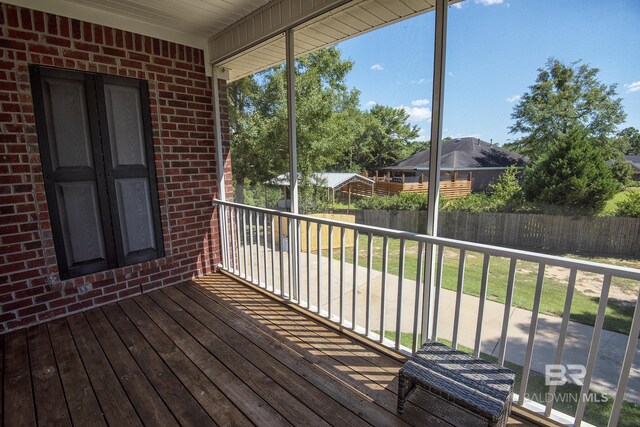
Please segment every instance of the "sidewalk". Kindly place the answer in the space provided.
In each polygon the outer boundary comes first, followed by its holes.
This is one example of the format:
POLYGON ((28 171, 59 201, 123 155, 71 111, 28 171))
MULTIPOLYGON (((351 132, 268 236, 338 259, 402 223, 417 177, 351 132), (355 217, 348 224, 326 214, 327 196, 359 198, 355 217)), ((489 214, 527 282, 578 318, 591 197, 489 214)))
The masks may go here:
MULTIPOLYGON (((600 348, 590 389, 611 395, 615 395, 628 336, 619 333, 603 330, 600 343, 600 348)), ((532 370, 544 373, 546 364, 553 363, 558 342, 561 318, 540 313, 533 352, 532 370)), ((531 312, 520 308, 511 308, 505 360, 523 366, 531 321, 531 312)), ((481 352, 496 356, 498 355, 505 304, 486 300, 483 322, 481 352)), ((562 360, 563 364, 586 364, 593 327, 570 321, 562 360)), ((458 341, 460 345, 473 348, 475 340, 479 298, 463 294, 461 305, 458 341)), ((454 321, 456 293, 442 288, 439 313, 438 336, 451 341, 454 321)), ((398 276, 387 273, 385 299, 385 331, 396 331, 398 289, 398 276)), ((401 332, 411 332, 413 327, 416 287, 416 282, 405 278, 402 285, 401 332)), ((382 272, 371 271, 370 330, 380 331, 382 280, 382 272)), ((364 328, 366 311, 367 283, 367 268, 358 266, 357 271, 356 304, 356 325, 364 328)), ((354 265, 344 262, 343 296, 344 300, 343 317, 347 322, 352 322, 353 274, 354 265)), ((640 404, 640 350, 637 349, 630 375, 625 400, 640 404)), ((331 313, 335 316, 339 314, 340 305, 340 260, 332 260, 332 294, 331 313)), ((317 306, 317 254, 311 254, 309 266, 310 280, 310 305, 317 306)), ((307 253, 300 253, 301 299, 304 303, 307 299, 307 253)), ((329 258, 322 256, 320 265, 323 284, 328 278, 329 258)), ((279 252, 275 251, 275 274, 276 290, 280 285, 279 252)), ((326 285, 321 288, 321 310, 329 309, 326 285)), ((271 251, 267 249, 267 277, 270 290, 272 281, 271 260, 271 251)), ((288 292, 288 254, 284 253, 284 287, 288 292)), ((260 254, 261 280, 264 281, 265 264, 262 250, 260 254)), ((254 273, 257 279, 257 260, 254 256, 254 273)))

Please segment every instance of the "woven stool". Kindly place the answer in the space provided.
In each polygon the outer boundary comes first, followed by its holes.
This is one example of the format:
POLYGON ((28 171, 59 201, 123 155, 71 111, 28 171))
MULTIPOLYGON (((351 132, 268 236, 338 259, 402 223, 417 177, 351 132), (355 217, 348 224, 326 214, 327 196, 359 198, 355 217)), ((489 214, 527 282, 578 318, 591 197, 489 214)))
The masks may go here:
MULTIPOLYGON (((402 414, 406 400, 417 386, 432 394, 473 414, 480 419, 479 425, 498 426, 505 426, 510 413, 515 376, 514 372, 498 365, 469 355, 436 342, 428 341, 400 368, 397 411, 402 414)), ((468 425, 468 421, 462 422, 458 425, 468 425)), ((456 420, 446 419, 455 424, 456 420)))

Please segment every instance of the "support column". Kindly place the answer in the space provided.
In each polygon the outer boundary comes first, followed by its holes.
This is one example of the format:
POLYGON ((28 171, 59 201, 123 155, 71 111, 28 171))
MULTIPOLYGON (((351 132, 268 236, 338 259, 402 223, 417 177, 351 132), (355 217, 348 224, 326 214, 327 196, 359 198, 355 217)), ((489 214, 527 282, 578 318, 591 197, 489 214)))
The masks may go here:
MULTIPOLYGON (((437 236, 440 174, 441 160, 443 111, 445 76, 447 17, 448 8, 446 0, 436 0, 436 14, 433 81, 430 161, 428 187, 428 203, 426 235, 437 236)), ((436 248, 432 245, 426 245, 425 285, 423 295, 422 324, 422 342, 424 343, 433 333, 435 274, 436 248)))
MULTIPOLYGON (((216 151, 216 173, 218 193, 218 199, 224 201, 226 200, 225 160, 223 153, 222 131, 220 106, 220 93, 218 83, 218 79, 225 75, 216 67, 212 65, 212 86, 214 114, 215 137, 216 151)), ((227 240, 228 225, 223 206, 218 206, 219 235, 220 253, 221 259, 225 268, 230 268, 230 260, 228 257, 228 238, 227 240)))
MULTIPOLYGON (((294 41, 294 33, 292 29, 288 29, 285 33, 286 49, 287 104, 288 122, 288 130, 290 177, 290 208, 292 213, 299 214, 298 203, 298 185, 297 152, 296 115, 295 86, 295 64, 294 41)), ((299 262, 298 244, 299 240, 298 231, 298 223, 296 219, 289 221, 289 236, 290 248, 292 256, 292 267, 290 271, 290 280, 293 284, 291 297, 295 296, 296 300, 300 301, 299 288, 299 262)))

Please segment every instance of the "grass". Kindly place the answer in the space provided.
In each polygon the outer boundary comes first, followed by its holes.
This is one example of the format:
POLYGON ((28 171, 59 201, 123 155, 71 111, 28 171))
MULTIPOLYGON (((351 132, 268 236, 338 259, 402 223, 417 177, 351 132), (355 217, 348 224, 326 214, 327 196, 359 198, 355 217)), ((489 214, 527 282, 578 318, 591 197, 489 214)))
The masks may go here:
MULTIPOLYGON (((532 311, 537 277, 537 264, 520 261, 517 265, 517 271, 513 297, 513 306, 532 311)), ((540 312, 561 317, 564 311, 567 282, 546 274, 541 299, 540 312)), ((488 300, 505 303, 510 259, 493 257, 491 259, 487 296, 488 300)), ((616 300, 611 300, 607 307, 604 325, 605 329, 625 334, 629 333, 634 307, 616 300)), ((589 325, 594 325, 600 298, 579 292, 574 292, 571 313, 571 320, 589 325)), ((468 252, 464 272, 465 277, 463 293, 479 297, 483 262, 482 254, 468 252)), ((442 288, 455 291, 457 287, 458 269, 458 253, 447 249, 443 265, 442 288)), ((405 249, 405 263, 404 278, 415 280, 417 264, 417 242, 407 242, 405 249)), ((391 274, 397 275, 399 270, 400 241, 396 239, 388 239, 388 264, 387 271, 391 274)), ((379 237, 374 237, 373 246, 373 270, 382 271, 383 240, 379 237)), ((363 234, 360 238, 358 264, 366 267, 368 237, 363 234)), ((347 250, 345 258, 348 263, 353 263, 353 250, 347 250)), ((339 259, 340 255, 339 250, 334 250, 334 259, 339 259)), ((634 283, 637 290, 638 283, 634 283)))
POLYGON ((614 215, 617 209, 616 203, 626 199, 630 193, 635 192, 640 192, 640 187, 627 187, 626 189, 616 194, 609 200, 607 202, 605 206, 601 212, 602 215, 614 215))
MULTIPOLYGON (((584 421, 598 426, 607 425, 613 402, 613 397, 602 393, 590 391, 594 400, 586 405, 584 421)), ((568 383, 556 388, 557 399, 553 408, 565 414, 575 414, 577 404, 576 400, 580 392, 580 386, 568 383)), ((618 425, 620 427, 640 426, 640 406, 624 400, 618 425)), ((545 375, 531 370, 527 386, 527 392, 530 397, 545 397, 549 388, 545 383, 545 375)), ((516 364, 505 361, 505 366, 513 370, 516 375, 514 390, 518 394, 522 380, 523 368, 516 364)), ((413 334, 409 333, 401 333, 400 343, 410 349, 412 345, 413 334)), ((395 332, 385 331, 385 337, 395 341, 396 336, 395 332)), ((481 357, 486 360, 496 362, 496 358, 482 352, 481 357)), ((469 354, 473 353, 472 349, 464 346, 458 346, 459 350, 469 354)), ((446 345, 451 346, 451 342, 441 338, 437 340, 446 345)), ((538 403, 547 404, 544 401, 538 403)))

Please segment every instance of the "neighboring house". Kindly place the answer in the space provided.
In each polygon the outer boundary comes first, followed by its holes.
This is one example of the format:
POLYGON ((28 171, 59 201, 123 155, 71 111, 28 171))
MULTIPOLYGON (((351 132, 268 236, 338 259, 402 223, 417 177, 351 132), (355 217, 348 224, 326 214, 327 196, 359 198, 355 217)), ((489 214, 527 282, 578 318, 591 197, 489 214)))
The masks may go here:
MULTIPOLYGON (((314 173, 311 177, 311 181, 314 185, 318 185, 327 188, 327 194, 329 201, 335 202, 335 197, 336 191, 340 191, 348 195, 349 205, 351 200, 351 195, 362 196, 370 196, 373 191, 374 180, 355 173, 345 172, 320 172, 314 173)), ((274 178, 267 182, 268 184, 285 188, 285 199, 278 207, 284 208, 289 207, 289 202, 288 189, 290 185, 289 173, 284 173, 274 178)))
MULTIPOLYGON (((441 181, 462 180, 467 180, 471 174, 472 191, 483 191, 490 183, 495 182, 502 172, 512 165, 522 170, 530 159, 519 154, 476 138, 466 137, 447 141, 442 145, 441 164, 441 181)), ((412 156, 393 165, 379 170, 382 174, 388 174, 393 178, 403 179, 407 182, 420 181, 422 175, 426 181, 428 175, 430 159, 430 150, 425 150, 417 153, 412 156)))

